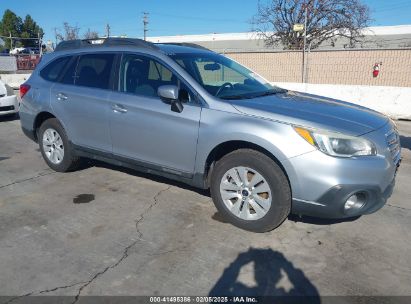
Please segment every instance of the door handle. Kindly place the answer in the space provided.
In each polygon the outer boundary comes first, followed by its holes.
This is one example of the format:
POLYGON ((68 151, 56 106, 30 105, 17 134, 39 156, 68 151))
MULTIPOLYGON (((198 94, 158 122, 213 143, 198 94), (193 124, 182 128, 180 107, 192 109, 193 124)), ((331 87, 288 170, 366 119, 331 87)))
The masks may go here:
POLYGON ((58 93, 56 96, 57 100, 62 101, 64 101, 68 99, 68 97, 66 95, 62 93, 58 93))
POLYGON ((114 104, 112 107, 112 110, 117 113, 127 113, 128 110, 123 106, 118 104, 114 104))

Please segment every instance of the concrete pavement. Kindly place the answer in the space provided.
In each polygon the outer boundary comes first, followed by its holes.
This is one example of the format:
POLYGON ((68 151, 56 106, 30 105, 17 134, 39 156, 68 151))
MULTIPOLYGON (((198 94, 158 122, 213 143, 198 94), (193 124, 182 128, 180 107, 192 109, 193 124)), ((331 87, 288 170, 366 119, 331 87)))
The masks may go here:
POLYGON ((388 204, 379 212, 350 221, 331 221, 315 219, 301 219, 291 216, 277 229, 269 233, 257 234, 244 231, 223 222, 213 205, 208 194, 167 180, 100 163, 92 164, 76 172, 63 174, 51 171, 42 159, 37 146, 21 133, 19 121, 0 118, 0 295, 9 296, 44 295, 64 295, 72 297, 74 303, 82 295, 207 295, 220 293, 282 295, 286 294, 313 295, 411 295, 411 186, 411 122, 399 122, 402 138, 404 159, 398 173, 395 191, 388 204))

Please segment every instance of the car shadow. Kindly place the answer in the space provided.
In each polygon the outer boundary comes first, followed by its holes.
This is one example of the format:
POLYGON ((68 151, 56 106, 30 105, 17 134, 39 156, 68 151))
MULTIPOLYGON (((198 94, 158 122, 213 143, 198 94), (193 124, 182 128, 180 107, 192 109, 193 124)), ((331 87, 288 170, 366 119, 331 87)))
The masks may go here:
POLYGON ((407 148, 405 149, 411 150, 411 137, 407 137, 402 135, 400 135, 400 143, 402 148, 407 148))
POLYGON ((149 179, 155 182, 169 184, 167 185, 175 186, 180 188, 198 193, 198 194, 210 197, 211 196, 209 190, 200 189, 186 184, 153 174, 145 173, 130 168, 119 166, 113 165, 108 163, 96 160, 86 160, 82 165, 81 169, 86 169, 91 167, 95 167, 104 168, 121 172, 137 177, 149 179))
MULTIPOLYGON (((83 170, 93 167, 98 167, 118 171, 137 177, 149 179, 155 182, 167 184, 173 186, 198 193, 198 194, 212 198, 209 189, 200 189, 186 184, 181 182, 172 180, 167 178, 152 174, 146 173, 141 172, 130 168, 119 166, 113 165, 102 161, 96 160, 88 159, 83 162, 83 165, 78 169, 83 170)), ((287 219, 294 222, 300 222, 309 224, 320 225, 329 225, 341 223, 346 222, 351 222, 356 220, 361 217, 359 216, 351 218, 337 219, 332 219, 320 218, 305 216, 301 216, 290 214, 287 219)), ((212 217, 212 219, 222 223, 229 223, 218 211, 212 217)))
POLYGON ((304 297, 304 303, 321 303, 318 290, 305 275, 303 271, 297 268, 280 252, 269 249, 261 249, 250 247, 248 251, 240 253, 237 257, 223 272, 221 276, 209 292, 209 296, 217 296, 238 297, 243 296, 260 297, 258 303, 275 303, 279 300, 286 303, 294 297, 304 297), (254 281, 251 286, 240 281, 240 273, 243 267, 250 264, 252 265, 254 281), (276 299, 272 297, 282 297, 282 299, 276 299))
POLYGON ((361 217, 361 216, 352 217, 348 218, 336 219, 322 218, 307 216, 301 216, 293 214, 288 215, 288 220, 295 222, 300 222, 308 224, 321 225, 330 225, 347 222, 351 222, 355 221, 361 217))

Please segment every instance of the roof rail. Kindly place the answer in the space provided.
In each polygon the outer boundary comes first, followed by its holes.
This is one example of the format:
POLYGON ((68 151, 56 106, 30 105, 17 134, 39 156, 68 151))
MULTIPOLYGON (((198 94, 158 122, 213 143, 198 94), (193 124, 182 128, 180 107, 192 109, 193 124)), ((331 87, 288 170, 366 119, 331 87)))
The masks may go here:
POLYGON ((209 51, 211 51, 211 50, 207 48, 197 44, 191 43, 182 42, 180 43, 166 42, 168 43, 157 43, 155 44, 171 45, 182 46, 194 48, 201 49, 209 51))
POLYGON ((102 47, 127 46, 131 46, 143 48, 158 49, 153 43, 145 41, 141 39, 131 38, 96 38, 98 39, 69 40, 60 42, 56 47, 55 51, 62 51, 66 50, 83 48, 92 47, 102 47))

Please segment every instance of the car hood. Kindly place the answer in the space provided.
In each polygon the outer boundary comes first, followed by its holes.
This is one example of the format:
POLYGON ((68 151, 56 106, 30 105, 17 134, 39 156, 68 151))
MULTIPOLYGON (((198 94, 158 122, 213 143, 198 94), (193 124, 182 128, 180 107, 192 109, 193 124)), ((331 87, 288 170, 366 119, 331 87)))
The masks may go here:
POLYGON ((388 119, 385 115, 361 106, 329 98, 304 93, 290 92, 250 99, 232 100, 231 103, 236 109, 244 114, 275 120, 296 125, 328 130, 358 136, 370 132, 379 128, 386 124, 388 119))

